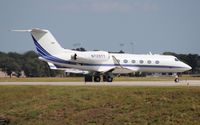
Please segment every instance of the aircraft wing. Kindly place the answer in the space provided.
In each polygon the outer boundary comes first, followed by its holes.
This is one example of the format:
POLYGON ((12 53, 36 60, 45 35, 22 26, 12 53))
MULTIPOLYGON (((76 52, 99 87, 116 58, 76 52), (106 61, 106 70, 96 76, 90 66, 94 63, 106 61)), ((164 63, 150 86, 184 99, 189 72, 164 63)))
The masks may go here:
POLYGON ((88 74, 89 72, 90 71, 79 70, 79 69, 65 68, 60 68, 56 67, 53 63, 49 62, 47 62, 50 68, 50 69, 55 70, 62 70, 66 72, 78 74, 88 74))
POLYGON ((117 73, 122 74, 130 73, 135 72, 136 72, 140 69, 137 67, 125 67, 121 65, 118 61, 115 56, 112 56, 113 62, 115 66, 107 68, 103 67, 102 68, 100 67, 99 69, 100 71, 105 73, 106 72, 111 72, 115 74, 119 74, 117 73))

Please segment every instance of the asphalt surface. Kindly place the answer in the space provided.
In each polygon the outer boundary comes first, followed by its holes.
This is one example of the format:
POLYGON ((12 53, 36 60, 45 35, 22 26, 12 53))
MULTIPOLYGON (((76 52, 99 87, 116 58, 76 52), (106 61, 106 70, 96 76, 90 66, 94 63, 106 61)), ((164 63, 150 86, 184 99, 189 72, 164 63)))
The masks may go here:
POLYGON ((82 82, 0 82, 0 85, 43 85, 60 86, 199 86, 200 88, 200 80, 186 80, 182 81, 178 82, 180 83, 176 83, 173 81, 128 81, 112 82, 113 83, 105 82, 98 82, 100 83, 92 82, 86 82, 88 83, 82 82))

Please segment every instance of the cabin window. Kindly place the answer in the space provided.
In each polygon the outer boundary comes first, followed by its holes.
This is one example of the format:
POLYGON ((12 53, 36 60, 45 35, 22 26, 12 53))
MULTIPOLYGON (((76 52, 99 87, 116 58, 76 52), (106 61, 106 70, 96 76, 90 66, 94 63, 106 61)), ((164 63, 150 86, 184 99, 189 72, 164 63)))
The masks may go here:
POLYGON ((124 63, 128 63, 128 59, 127 61, 125 58, 124 63))
POLYGON ((143 64, 145 62, 142 60, 140 60, 140 63, 143 64))
POLYGON ((157 64, 161 63, 157 60, 157 61, 154 62, 157 64))
POLYGON ((136 63, 136 61, 134 60, 131 61, 132 63, 136 63))
POLYGON ((151 64, 151 60, 148 60, 147 63, 150 64, 151 64))

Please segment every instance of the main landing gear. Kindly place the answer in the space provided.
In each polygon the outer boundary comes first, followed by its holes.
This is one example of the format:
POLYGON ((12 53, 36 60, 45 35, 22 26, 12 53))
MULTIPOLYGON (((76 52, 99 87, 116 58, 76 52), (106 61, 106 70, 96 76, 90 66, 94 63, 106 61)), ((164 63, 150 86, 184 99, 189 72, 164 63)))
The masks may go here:
MULTIPOLYGON (((89 74, 85 75, 85 82, 100 82, 101 80, 101 74, 100 73, 97 73, 93 74, 89 74)), ((111 73, 105 73, 107 74, 103 74, 103 82, 112 82, 113 81, 113 77, 111 73)))
POLYGON ((106 82, 112 82, 113 80, 113 74, 111 73, 107 73, 103 75, 103 81, 106 82))
POLYGON ((100 82, 101 81, 101 77, 100 74, 95 74, 94 77, 94 82, 100 82))

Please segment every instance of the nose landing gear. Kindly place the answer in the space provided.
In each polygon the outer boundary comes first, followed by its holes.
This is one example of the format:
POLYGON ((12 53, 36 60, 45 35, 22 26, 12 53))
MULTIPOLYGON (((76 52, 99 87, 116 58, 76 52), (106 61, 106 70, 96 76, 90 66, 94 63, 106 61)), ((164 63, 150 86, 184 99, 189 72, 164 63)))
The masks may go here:
POLYGON ((175 78, 174 82, 175 81, 177 83, 180 81, 179 78, 175 78))
POLYGON ((177 76, 176 74, 174 82, 177 83, 180 81, 178 74, 177 76))

